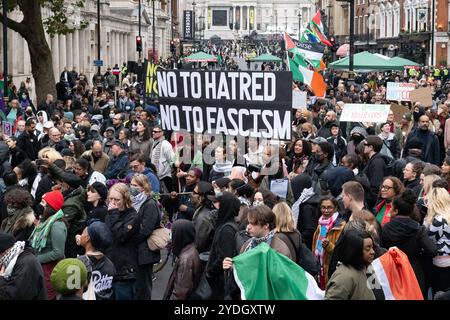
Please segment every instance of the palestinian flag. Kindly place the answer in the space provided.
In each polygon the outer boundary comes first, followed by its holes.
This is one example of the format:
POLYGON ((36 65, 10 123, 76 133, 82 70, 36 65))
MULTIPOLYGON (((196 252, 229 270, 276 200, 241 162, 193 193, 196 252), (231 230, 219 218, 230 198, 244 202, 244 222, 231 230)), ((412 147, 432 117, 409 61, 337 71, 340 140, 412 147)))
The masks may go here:
POLYGON ((309 23, 308 29, 320 40, 320 42, 328 46, 332 46, 331 42, 327 40, 326 34, 328 33, 328 29, 326 25, 322 20, 323 16, 321 14, 320 9, 309 23))
POLYGON ((316 97, 324 97, 326 93, 327 86, 321 74, 314 70, 308 69, 308 65, 306 61, 299 55, 294 56, 295 61, 289 58, 289 68, 293 75, 293 80, 302 82, 310 87, 314 93, 316 97))
POLYGON ((292 49, 296 47, 294 42, 287 32, 284 33, 285 49, 288 50, 292 49))
POLYGON ((285 256, 277 252, 265 243, 261 243, 256 247, 248 251, 233 258, 233 267, 234 277, 241 291, 241 296, 242 300, 323 300, 324 296, 324 291, 320 290, 314 278, 294 262, 285 256))
POLYGON ((386 300, 424 300, 419 284, 406 254, 396 247, 392 247, 383 255, 372 262, 372 266, 375 272, 376 282, 368 281, 368 284, 372 285, 381 286, 386 300))
POLYGON ((320 39, 310 30, 307 27, 302 34, 300 40, 300 42, 309 43, 307 42, 316 43, 321 43, 320 39))
POLYGON ((324 49, 325 47, 319 43, 307 42, 300 42, 298 46, 288 51, 294 53, 294 60, 296 60, 296 54, 308 61, 314 68, 322 69, 326 68, 322 60, 324 49))

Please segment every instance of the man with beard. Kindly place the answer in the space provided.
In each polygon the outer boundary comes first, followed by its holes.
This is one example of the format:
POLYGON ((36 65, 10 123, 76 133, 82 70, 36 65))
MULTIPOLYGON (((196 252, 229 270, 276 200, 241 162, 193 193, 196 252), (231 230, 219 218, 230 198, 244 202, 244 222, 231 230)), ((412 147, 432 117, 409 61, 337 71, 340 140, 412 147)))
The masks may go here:
MULTIPOLYGON (((175 192, 171 192, 171 198, 178 203, 176 205, 178 212, 177 219, 181 219, 192 220, 193 215, 195 210, 190 194, 183 194, 179 195, 175 192)), ((186 183, 180 191, 182 193, 193 192, 196 186, 200 180, 202 176, 202 172, 199 168, 190 169, 185 177, 186 183)))
POLYGON ((35 119, 29 118, 25 124, 25 130, 19 137, 17 141, 17 145, 20 149, 24 151, 26 157, 33 161, 38 158, 38 152, 41 148, 40 143, 35 135, 36 121, 35 119))
POLYGON ((337 118, 337 114, 334 111, 330 110, 326 113, 324 120, 324 123, 318 131, 316 135, 318 137, 322 137, 326 139, 330 137, 331 135, 331 125, 336 123, 337 118))
POLYGON ((413 129, 406 139, 406 143, 404 152, 403 157, 409 156, 409 142, 412 138, 416 138, 422 142, 422 149, 421 160, 423 161, 440 166, 440 147, 439 143, 438 138, 435 133, 431 132, 429 129, 430 120, 427 115, 423 115, 419 117, 418 127, 413 129))
POLYGON ((98 140, 94 140, 92 145, 92 149, 85 152, 84 152, 82 156, 90 156, 91 158, 91 168, 95 171, 97 171, 103 174, 104 174, 109 162, 109 156, 104 152, 103 151, 103 147, 102 142, 98 140))
POLYGON ((211 201, 206 197, 209 195, 214 195, 214 189, 211 183, 200 181, 195 187, 191 195, 191 201, 195 209, 195 211, 192 220, 193 220, 196 233, 195 239, 195 243, 199 253, 206 252, 210 250, 214 235, 216 216, 216 212, 211 201))

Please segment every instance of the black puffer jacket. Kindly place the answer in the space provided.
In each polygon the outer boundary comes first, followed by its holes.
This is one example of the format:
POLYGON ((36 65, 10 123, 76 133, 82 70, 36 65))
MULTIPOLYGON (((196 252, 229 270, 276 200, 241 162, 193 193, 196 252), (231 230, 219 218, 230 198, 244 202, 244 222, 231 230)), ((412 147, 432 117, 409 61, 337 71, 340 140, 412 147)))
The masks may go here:
POLYGON ((408 257, 417 279, 424 295, 426 294, 425 282, 425 278, 421 262, 422 257, 434 257, 437 253, 437 246, 428 238, 426 228, 409 217, 401 216, 396 216, 389 222, 385 224, 382 230, 382 237, 381 241, 384 248, 397 247, 405 253, 408 257))
POLYGON ((107 249, 106 254, 111 261, 113 262, 117 273, 113 280, 123 280, 136 279, 138 262, 138 251, 136 237, 139 232, 138 214, 134 208, 129 208, 122 211, 115 209, 109 211, 105 221, 106 225, 109 227, 113 235, 113 244, 107 249))

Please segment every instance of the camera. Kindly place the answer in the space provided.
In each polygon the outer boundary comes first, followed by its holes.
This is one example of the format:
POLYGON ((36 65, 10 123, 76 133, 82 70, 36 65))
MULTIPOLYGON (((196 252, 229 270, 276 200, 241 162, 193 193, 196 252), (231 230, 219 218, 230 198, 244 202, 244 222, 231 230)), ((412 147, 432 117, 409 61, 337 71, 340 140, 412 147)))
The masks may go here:
POLYGON ((254 164, 249 164, 247 167, 248 172, 252 173, 253 172, 259 172, 257 173, 261 172, 262 167, 260 165, 254 164))

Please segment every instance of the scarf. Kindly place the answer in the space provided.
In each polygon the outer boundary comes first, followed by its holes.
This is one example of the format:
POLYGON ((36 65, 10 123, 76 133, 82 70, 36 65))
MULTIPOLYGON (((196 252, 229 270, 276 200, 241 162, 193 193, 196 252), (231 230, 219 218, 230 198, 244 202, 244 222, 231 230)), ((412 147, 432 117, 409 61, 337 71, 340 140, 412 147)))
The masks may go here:
POLYGON ((53 225, 57 220, 61 219, 64 215, 62 210, 60 210, 50 217, 44 222, 39 224, 33 231, 32 235, 30 236, 31 242, 31 246, 39 252, 41 252, 46 246, 47 242, 47 238, 50 232, 53 225))
POLYGON ((17 261, 18 256, 24 251, 25 243, 25 241, 17 241, 2 258, 0 258, 0 266, 6 267, 5 268, 5 272, 3 276, 6 280, 9 280, 15 265, 17 261))
POLYGON ((140 193, 136 196, 133 197, 132 202, 133 206, 136 210, 138 213, 142 205, 147 199, 147 195, 143 192, 141 193, 140 193))
POLYGON ((316 245, 315 252, 315 256, 320 260, 321 266, 323 263, 323 257, 324 251, 322 245, 322 240, 325 240, 328 232, 332 229, 340 213, 336 212, 331 216, 331 217, 327 219, 323 217, 323 215, 319 218, 319 222, 318 220, 320 230, 316 245))
POLYGON ((319 286, 324 289, 325 285, 325 277, 323 265, 324 265, 324 256, 325 252, 321 242, 326 239, 328 233, 333 227, 340 213, 335 212, 331 217, 327 219, 321 216, 318 222, 319 226, 319 235, 317 239, 316 247, 314 253, 314 254, 319 261, 321 266, 321 270, 319 276, 319 286))
POLYGON ((251 239, 248 246, 245 248, 244 252, 254 248, 261 243, 266 242, 269 246, 275 233, 275 230, 273 230, 268 233, 268 234, 264 236, 259 238, 253 237, 251 239))
POLYGON ((295 223, 294 226, 297 226, 299 213, 299 209, 300 205, 310 199, 315 193, 313 187, 309 188, 304 188, 300 196, 297 200, 293 205, 292 207, 292 211, 294 222, 295 223))
POLYGON ((228 161, 227 161, 223 163, 217 163, 217 162, 213 165, 213 169, 214 171, 220 173, 224 173, 226 177, 227 176, 231 173, 232 167, 232 163, 228 161))

